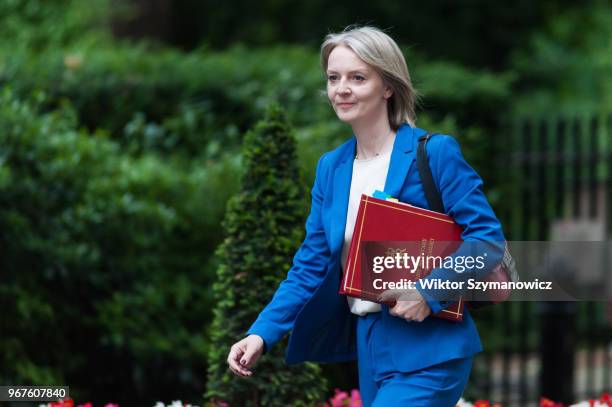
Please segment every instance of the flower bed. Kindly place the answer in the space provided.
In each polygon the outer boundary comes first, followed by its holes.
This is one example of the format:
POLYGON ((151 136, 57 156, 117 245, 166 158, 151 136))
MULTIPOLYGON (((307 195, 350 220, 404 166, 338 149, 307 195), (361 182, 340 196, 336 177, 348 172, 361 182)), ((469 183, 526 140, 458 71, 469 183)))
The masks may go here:
MULTIPOLYGON (((324 407, 361 407, 362 405, 359 390, 355 389, 351 390, 350 393, 335 388, 335 395, 324 404, 324 407)), ((604 393, 597 399, 590 399, 566 406, 568 407, 612 407, 612 398, 608 393, 604 393)), ((468 402, 461 398, 456 405, 456 407, 503 407, 502 403, 496 403, 485 400, 478 400, 474 402, 468 402)), ((540 407, 566 407, 564 404, 555 402, 542 396, 540 399, 540 407)))
MULTIPOLYGON (((361 397, 358 389, 352 389, 350 393, 336 388, 335 395, 326 402, 322 404, 322 407, 362 407, 361 397)), ((597 399, 590 399, 566 406, 568 407, 612 407, 612 397, 608 393, 604 393, 597 399)), ((485 400, 478 400, 474 402, 469 402, 461 398, 456 405, 456 407, 503 407, 502 403, 496 403, 485 400)), ((68 399, 41 405, 38 407, 75 407, 75 405, 72 399, 68 399)), ((189 404, 185 404, 177 400, 167 405, 161 402, 157 402, 153 407, 199 407, 189 404)), ((555 402, 543 397, 540 400, 540 407, 566 407, 564 404, 555 402)), ((88 402, 82 404, 77 404, 76 407, 89 407, 93 407, 92 403, 88 402)), ((217 401, 214 405, 228 407, 227 403, 217 401)), ((107 403, 103 407, 119 407, 119 404, 107 403)))
MULTIPOLYGON (((604 393, 597 399, 590 399, 566 406, 569 407, 612 407, 612 397, 608 393, 604 393)), ((502 407, 502 403, 492 403, 486 400, 479 400, 472 403, 466 401, 461 398, 455 407, 502 407)), ((541 396, 539 406, 542 407, 566 407, 563 403, 558 403, 541 396)))
MULTIPOLYGON (((75 403, 72 399, 68 398, 69 399, 60 400, 57 402, 53 402, 46 404, 40 404, 39 407, 75 407, 75 403)), ((153 407, 199 407, 194 405, 189 404, 185 404, 178 400, 177 400, 167 405, 163 403, 158 401, 153 407)), ((93 407, 93 405, 90 401, 82 404, 77 404, 76 407, 93 407)), ((119 404, 111 403, 106 403, 103 407, 120 407, 119 404)))

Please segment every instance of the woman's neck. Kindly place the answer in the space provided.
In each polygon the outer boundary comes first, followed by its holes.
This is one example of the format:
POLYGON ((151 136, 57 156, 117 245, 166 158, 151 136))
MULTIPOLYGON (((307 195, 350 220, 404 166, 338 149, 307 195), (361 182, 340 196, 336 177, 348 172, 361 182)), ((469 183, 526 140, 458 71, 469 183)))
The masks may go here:
POLYGON ((357 141, 356 154, 359 159, 369 159, 386 152, 392 148, 391 140, 394 139, 394 133, 387 120, 386 120, 358 126, 354 125, 353 130, 357 141))

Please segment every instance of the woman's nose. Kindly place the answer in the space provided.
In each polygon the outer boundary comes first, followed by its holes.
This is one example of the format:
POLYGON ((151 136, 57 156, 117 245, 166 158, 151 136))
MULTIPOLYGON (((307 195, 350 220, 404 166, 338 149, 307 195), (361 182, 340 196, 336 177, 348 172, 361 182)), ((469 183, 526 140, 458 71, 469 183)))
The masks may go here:
POLYGON ((338 93, 343 94, 347 94, 351 92, 350 88, 346 82, 342 81, 338 87, 338 93))

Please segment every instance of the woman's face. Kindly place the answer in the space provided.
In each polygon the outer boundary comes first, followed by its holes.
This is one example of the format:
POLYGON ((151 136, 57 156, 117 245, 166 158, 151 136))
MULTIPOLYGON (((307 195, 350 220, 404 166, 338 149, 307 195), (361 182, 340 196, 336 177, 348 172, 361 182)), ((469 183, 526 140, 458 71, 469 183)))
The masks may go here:
POLYGON ((392 90, 385 85, 381 77, 375 70, 359 58, 351 49, 341 45, 334 48, 328 57, 327 78, 327 95, 334 109, 340 120, 352 124, 366 123, 379 120, 381 116, 387 118, 387 100, 392 94, 392 90))

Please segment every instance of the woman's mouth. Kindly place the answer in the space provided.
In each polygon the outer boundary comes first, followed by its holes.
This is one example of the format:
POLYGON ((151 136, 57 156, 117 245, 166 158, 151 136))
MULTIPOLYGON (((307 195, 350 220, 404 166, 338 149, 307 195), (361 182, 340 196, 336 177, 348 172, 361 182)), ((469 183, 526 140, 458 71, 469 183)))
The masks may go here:
POLYGON ((347 109, 351 108, 354 104, 355 103, 338 103, 337 105, 338 107, 343 109, 347 109))

